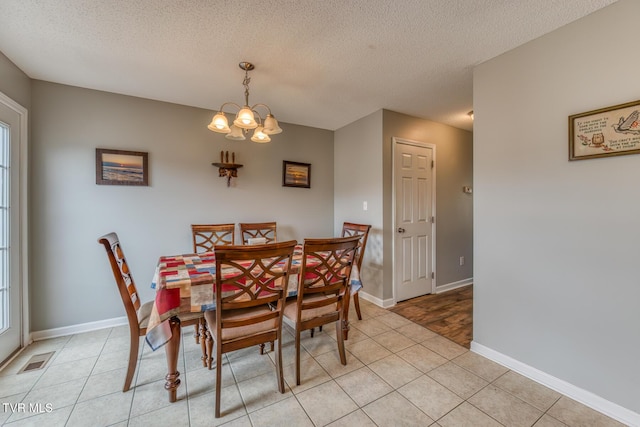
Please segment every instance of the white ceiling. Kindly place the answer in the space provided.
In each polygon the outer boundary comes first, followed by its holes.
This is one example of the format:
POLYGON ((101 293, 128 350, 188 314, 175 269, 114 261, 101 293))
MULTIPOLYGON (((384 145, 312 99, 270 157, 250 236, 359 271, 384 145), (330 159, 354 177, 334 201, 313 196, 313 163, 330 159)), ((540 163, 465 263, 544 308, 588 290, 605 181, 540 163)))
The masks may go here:
POLYGON ((194 0, 0 0, 0 50, 31 78, 216 110, 224 101, 243 103, 243 71, 237 67, 241 60, 255 63, 250 86, 250 103, 267 103, 279 121, 334 130, 383 108, 471 130, 472 124, 467 112, 472 109, 472 74, 474 66, 614 2, 608 0, 194 0))

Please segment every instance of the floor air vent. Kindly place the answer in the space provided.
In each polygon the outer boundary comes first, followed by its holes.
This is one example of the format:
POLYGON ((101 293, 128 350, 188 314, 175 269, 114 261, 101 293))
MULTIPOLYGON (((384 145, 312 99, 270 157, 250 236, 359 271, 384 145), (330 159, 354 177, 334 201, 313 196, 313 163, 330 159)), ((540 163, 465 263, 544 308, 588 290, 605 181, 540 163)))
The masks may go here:
POLYGON ((40 354, 32 356, 27 362, 20 370, 18 373, 19 374, 32 371, 37 370, 44 368, 46 364, 50 359, 55 352, 50 352, 48 353, 40 354))

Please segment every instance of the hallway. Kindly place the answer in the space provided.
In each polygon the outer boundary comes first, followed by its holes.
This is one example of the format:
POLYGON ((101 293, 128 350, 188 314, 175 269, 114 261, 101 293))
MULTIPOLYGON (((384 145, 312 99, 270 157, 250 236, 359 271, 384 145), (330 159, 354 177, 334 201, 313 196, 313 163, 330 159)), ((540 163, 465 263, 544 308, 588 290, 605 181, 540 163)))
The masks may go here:
POLYGON ((426 295, 401 302, 389 310, 406 318, 469 349, 473 334, 472 326, 473 314, 473 284, 438 294, 432 294, 426 295))

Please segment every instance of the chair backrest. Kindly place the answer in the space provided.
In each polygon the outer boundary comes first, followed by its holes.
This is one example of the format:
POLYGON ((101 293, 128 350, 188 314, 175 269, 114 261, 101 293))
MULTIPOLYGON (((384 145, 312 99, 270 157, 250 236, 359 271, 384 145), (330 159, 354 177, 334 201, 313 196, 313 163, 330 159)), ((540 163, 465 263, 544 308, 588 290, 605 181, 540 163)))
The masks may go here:
POLYGON ((280 323, 282 319, 282 312, 287 294, 288 281, 290 268, 296 241, 292 240, 286 242, 262 245, 244 246, 215 246, 216 270, 216 336, 222 336, 222 329, 245 326, 275 319, 280 323), (242 315, 250 308, 258 306, 265 306, 269 303, 273 304, 274 310, 267 310, 257 315, 242 315), (238 314, 222 322, 222 313, 228 310, 239 310, 238 314))
POLYGON ((277 241, 276 234, 276 222, 266 222, 262 223, 239 223, 243 245, 249 245, 249 239, 256 238, 265 238, 266 243, 273 243, 277 241))
POLYGON ((299 276, 298 293, 297 299, 299 321, 302 316, 302 311, 311 309, 315 309, 330 305, 335 305, 335 312, 339 313, 342 309, 342 300, 347 290, 358 244, 359 236, 351 236, 340 238, 318 239, 304 239, 303 254, 299 276), (322 298, 312 298, 305 302, 305 298, 313 295, 324 297, 322 298))
POLYGON ((195 253, 204 252, 209 252, 213 251, 215 246, 228 245, 234 245, 235 239, 235 224, 231 223, 232 224, 191 224, 193 243, 193 250, 195 253))
POLYGON ((364 254, 371 225, 359 224, 347 222, 343 222, 342 237, 353 236, 359 236, 359 241, 355 259, 355 262, 357 266, 359 271, 361 271, 362 262, 364 254))
POLYGON ((101 237, 98 240, 105 248, 120 295, 121 296, 130 325, 138 325, 137 312, 141 305, 138 294, 132 275, 130 271, 117 235, 114 231, 101 237))

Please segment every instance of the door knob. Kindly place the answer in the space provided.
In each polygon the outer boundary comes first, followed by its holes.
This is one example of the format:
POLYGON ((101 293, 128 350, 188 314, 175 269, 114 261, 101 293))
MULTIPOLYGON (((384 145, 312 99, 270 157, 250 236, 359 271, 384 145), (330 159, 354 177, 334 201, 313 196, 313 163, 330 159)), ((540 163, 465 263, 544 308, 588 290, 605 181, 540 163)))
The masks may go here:
POLYGON ((404 233, 406 230, 403 228, 398 228, 398 233, 404 233))

